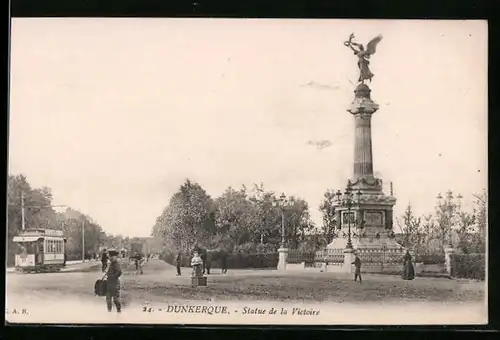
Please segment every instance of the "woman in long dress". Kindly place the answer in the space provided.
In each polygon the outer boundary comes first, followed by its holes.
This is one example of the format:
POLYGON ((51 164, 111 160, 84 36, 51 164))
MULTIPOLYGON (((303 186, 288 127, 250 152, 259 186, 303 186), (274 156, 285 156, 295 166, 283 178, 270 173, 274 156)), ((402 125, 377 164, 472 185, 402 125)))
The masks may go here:
POLYGON ((415 276, 414 269, 412 261, 412 258, 409 252, 410 251, 407 251, 403 259, 404 264, 403 267, 402 279, 405 280, 413 280, 415 276))

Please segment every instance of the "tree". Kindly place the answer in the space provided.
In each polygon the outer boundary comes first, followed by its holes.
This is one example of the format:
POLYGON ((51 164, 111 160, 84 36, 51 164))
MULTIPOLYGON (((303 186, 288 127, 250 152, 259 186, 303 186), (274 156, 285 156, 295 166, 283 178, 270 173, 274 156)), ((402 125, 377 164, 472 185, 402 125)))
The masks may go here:
POLYGON ((487 201, 486 190, 484 190, 478 194, 472 195, 475 197, 473 212, 471 213, 459 211, 458 215, 458 246, 461 251, 465 253, 484 253, 486 250, 486 203, 487 201))
POLYGON ((171 198, 168 205, 157 219, 156 224, 153 228, 152 233, 156 236, 163 237, 167 246, 176 249, 180 249, 186 252, 191 250, 197 245, 204 245, 208 243, 215 230, 214 204, 211 198, 199 184, 187 180, 171 198))
POLYGON ((305 240, 307 234, 311 231, 313 226, 311 222, 307 202, 304 200, 293 196, 288 199, 288 206, 284 209, 285 217, 285 237, 288 242, 288 246, 297 250, 300 243, 305 240))
POLYGON ((281 215, 275 206, 277 199, 274 192, 265 190, 262 182, 260 185, 254 184, 253 194, 250 198, 250 201, 255 205, 256 213, 255 227, 254 229, 255 237, 254 242, 258 242, 262 244, 269 243, 274 244, 277 242, 271 242, 279 236, 279 226, 281 215))
POLYGON ((487 220, 487 216, 486 212, 487 206, 487 193, 484 188, 479 194, 474 195, 475 200, 474 205, 474 213, 477 218, 476 220, 478 229, 481 239, 486 240, 487 220))
POLYGON ((418 252, 422 252, 422 244, 425 239, 425 235, 423 231, 422 224, 422 219, 414 215, 411 204, 409 203, 402 217, 402 221, 398 219, 399 226, 402 231, 403 235, 402 245, 405 247, 414 248, 418 252))
POLYGON ((321 203, 319 208, 322 214, 322 219, 323 225, 322 223, 323 236, 326 240, 326 243, 330 243, 335 236, 336 220, 336 213, 334 204, 336 195, 334 190, 327 190, 324 194, 324 198, 321 203))
POLYGON ((67 239, 66 247, 66 251, 69 257, 81 258, 82 250, 82 232, 81 225, 82 221, 86 221, 85 234, 86 244, 85 249, 87 253, 92 253, 97 246, 101 243, 105 234, 101 227, 89 217, 77 211, 70 208, 64 213, 56 213, 52 206, 53 193, 49 187, 35 188, 31 188, 25 176, 21 175, 9 175, 8 180, 8 190, 7 195, 8 205, 7 218, 8 240, 8 264, 12 265, 16 251, 16 247, 13 241, 13 237, 21 231, 22 227, 21 196, 24 195, 25 217, 25 228, 30 229, 34 228, 53 229, 63 230, 67 239))
POLYGON ((69 259, 81 259, 82 254, 90 255, 99 251, 99 248, 105 245, 110 246, 107 242, 109 240, 99 224, 94 221, 89 217, 77 210, 69 208, 64 212, 58 215, 58 222, 61 226, 67 239, 66 246, 69 259), (84 234, 84 243, 82 237, 82 227, 84 234), (85 247, 83 251, 82 250, 83 242, 85 247))
POLYGON ((437 229, 436 232, 439 239, 443 248, 448 247, 451 241, 453 226, 458 224, 457 220, 459 215, 460 209, 460 203, 454 200, 452 191, 448 191, 444 199, 438 196, 439 200, 435 208, 436 214, 435 216, 437 229))
POLYGON ((457 247, 464 253, 469 253, 474 251, 471 251, 474 236, 473 231, 474 233, 473 227, 476 221, 476 215, 461 211, 457 213, 458 226, 457 230, 458 242, 457 247))
POLYGON ((216 234, 221 235, 226 235, 229 239, 233 240, 232 244, 232 248, 239 245, 252 241, 252 237, 258 228, 259 221, 258 220, 259 215, 257 206, 250 201, 247 196, 246 187, 237 191, 230 187, 215 201, 216 210, 215 214, 216 234))

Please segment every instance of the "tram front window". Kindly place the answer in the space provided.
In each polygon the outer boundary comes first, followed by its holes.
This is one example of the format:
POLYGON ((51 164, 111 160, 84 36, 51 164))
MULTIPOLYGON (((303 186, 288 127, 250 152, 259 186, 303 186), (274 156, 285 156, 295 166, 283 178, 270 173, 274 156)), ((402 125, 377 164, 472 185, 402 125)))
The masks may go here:
POLYGON ((32 242, 21 242, 23 243, 18 243, 18 251, 19 253, 34 254, 35 252, 35 244, 32 242))

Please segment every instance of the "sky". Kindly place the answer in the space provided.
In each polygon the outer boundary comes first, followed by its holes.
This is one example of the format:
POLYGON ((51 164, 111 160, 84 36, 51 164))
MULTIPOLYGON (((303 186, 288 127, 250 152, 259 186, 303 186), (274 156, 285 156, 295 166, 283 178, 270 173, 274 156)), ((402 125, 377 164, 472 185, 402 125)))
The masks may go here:
POLYGON ((326 189, 344 189, 348 178, 352 176, 354 145, 354 118, 346 110, 352 100, 358 74, 355 55, 342 44, 354 31, 357 41, 364 44, 377 35, 384 35, 369 63, 374 76, 371 86, 372 98, 381 106, 372 119, 374 173, 383 180, 386 193, 392 181, 396 198, 395 215, 399 217, 410 202, 417 214, 432 213, 438 193, 450 189, 464 196, 463 207, 470 208, 473 194, 487 187, 487 25, 485 21, 461 21, 241 19, 130 19, 13 18, 12 22, 9 145, 9 174, 24 173, 33 187, 49 186, 53 191, 55 204, 66 204, 91 216, 109 233, 146 237, 172 195, 187 178, 198 182, 215 198, 227 188, 263 182, 267 189, 304 198, 309 204, 312 218, 319 226, 321 218, 318 208, 326 189), (314 145, 326 140, 323 149, 314 145))

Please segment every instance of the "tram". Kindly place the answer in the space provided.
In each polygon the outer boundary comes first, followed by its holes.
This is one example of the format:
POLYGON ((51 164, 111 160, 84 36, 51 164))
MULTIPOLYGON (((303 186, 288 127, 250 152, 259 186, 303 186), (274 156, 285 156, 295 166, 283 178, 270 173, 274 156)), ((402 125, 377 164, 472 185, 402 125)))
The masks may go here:
POLYGON ((44 229, 28 229, 23 231, 12 239, 19 246, 15 256, 15 269, 22 272, 38 272, 57 271, 66 266, 66 256, 65 252, 66 246, 66 240, 62 230, 44 229))

